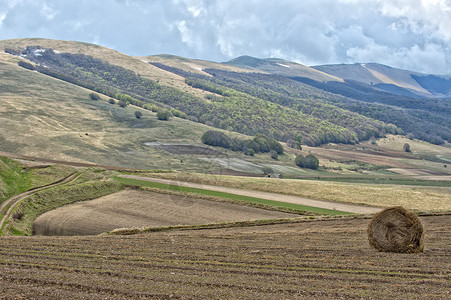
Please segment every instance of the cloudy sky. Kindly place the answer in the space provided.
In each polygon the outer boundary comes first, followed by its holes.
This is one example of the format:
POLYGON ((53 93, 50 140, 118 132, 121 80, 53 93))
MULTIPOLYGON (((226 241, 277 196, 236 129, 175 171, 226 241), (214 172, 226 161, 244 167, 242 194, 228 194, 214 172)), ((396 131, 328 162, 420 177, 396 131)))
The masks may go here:
POLYGON ((438 74, 451 74, 451 0, 147 0, 0 0, 0 39, 35 37, 81 41, 99 44, 132 55, 170 54, 216 61, 226 61, 241 55, 249 55, 262 58, 277 57, 309 65, 339 63, 376 62, 410 70, 438 74))

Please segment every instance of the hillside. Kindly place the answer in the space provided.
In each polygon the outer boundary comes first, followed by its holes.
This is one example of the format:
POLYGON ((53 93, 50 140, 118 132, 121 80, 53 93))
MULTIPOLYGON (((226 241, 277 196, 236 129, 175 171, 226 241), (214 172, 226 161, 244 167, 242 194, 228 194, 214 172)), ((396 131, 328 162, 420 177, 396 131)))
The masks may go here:
MULTIPOLYGON (((155 113, 131 106, 122 108, 115 104, 109 104, 107 96, 98 101, 89 100, 90 91, 60 80, 21 68, 15 64, 10 64, 3 62, 1 66, 0 95, 1 102, 0 113, 0 122, 2 129, 0 133, 1 147, 0 151, 32 156, 36 156, 64 161, 89 162, 104 165, 151 168, 176 168, 181 164, 180 157, 174 157, 144 144, 149 142, 156 141, 184 144, 188 143, 201 144, 200 137, 209 127, 201 124, 173 117, 169 122, 159 121, 155 113), (139 120, 133 115, 136 110, 142 111, 143 115, 139 120)), ((205 168, 206 163, 186 155, 182 157, 187 168, 205 168)), ((4 59, 5 54, 1 54, 0 59, 4 59)))
MULTIPOLYGON (((385 92, 374 98, 374 90, 358 89, 341 79, 302 65, 275 59, 261 60, 243 56, 234 62, 242 67, 166 55, 131 57, 113 50, 90 44, 40 39, 0 40, 0 46, 8 53, 0 53, 1 74, 0 87, 0 123, 5 130, 0 133, 1 143, 0 151, 67 161, 85 162, 122 167, 214 171, 224 168, 243 173, 262 174, 265 165, 281 173, 297 176, 310 172, 294 166, 294 155, 318 151, 305 146, 318 146, 330 143, 357 144, 372 138, 383 137, 387 134, 412 133, 414 137, 440 144, 450 139, 450 108, 448 100, 403 97, 385 92), (243 155, 249 151, 238 152, 223 148, 215 149, 202 144, 201 137, 205 132, 215 128, 241 140, 250 140, 255 134, 264 134, 279 141, 298 140, 305 148, 303 152, 285 147, 285 153, 275 160, 267 154, 243 155), (288 66, 300 75, 335 80, 324 82, 302 77, 289 77, 296 73, 275 74, 288 66), (352 93, 345 97, 335 90, 328 91, 325 85, 345 86, 352 93), (157 120, 157 112, 169 111, 175 116, 168 121, 157 120), (100 93, 100 100, 91 100, 89 95, 93 91, 100 93), (137 110, 143 114, 141 118, 134 117, 137 110)), ((336 163, 319 158, 326 168, 336 163)))
MULTIPOLYGON (((365 121, 341 123, 336 117, 318 116, 309 115, 309 112, 275 103, 229 87, 218 87, 202 84, 194 84, 185 79, 185 82, 193 88, 205 91, 204 97, 200 98, 193 94, 177 88, 161 85, 158 81, 150 80, 128 69, 83 54, 59 53, 51 49, 40 46, 28 46, 27 50, 20 50, 22 56, 38 65, 32 68, 42 73, 107 95, 114 98, 127 101, 150 110, 175 109, 184 113, 191 119, 198 120, 202 123, 210 123, 216 127, 231 130, 250 135, 261 133, 283 141, 301 135, 306 137, 308 141, 313 140, 312 145, 330 142, 354 143, 371 136, 379 136, 380 131, 393 132, 387 124, 364 118, 365 121), (218 94, 223 97, 210 96, 207 92, 218 94), (358 131, 355 125, 350 125, 360 123, 358 131), (248 115, 251 119, 242 117, 248 115)), ((188 76, 160 67, 161 70, 170 71, 173 75, 188 76)), ((18 50, 8 48, 7 52, 11 54, 19 54, 18 50)), ((188 73, 190 78, 196 73, 188 73)), ((344 116, 348 113, 344 112, 340 115, 344 116)))

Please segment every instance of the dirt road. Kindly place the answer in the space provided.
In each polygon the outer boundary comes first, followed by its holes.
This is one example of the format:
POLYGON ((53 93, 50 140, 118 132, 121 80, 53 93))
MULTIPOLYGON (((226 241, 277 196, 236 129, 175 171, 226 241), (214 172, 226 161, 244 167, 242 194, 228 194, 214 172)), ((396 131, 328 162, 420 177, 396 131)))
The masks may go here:
POLYGON ((186 187, 196 188, 227 193, 245 196, 254 197, 276 201, 296 204, 327 209, 336 210, 353 213, 361 214, 376 213, 382 210, 382 208, 364 206, 327 201, 310 199, 301 197, 272 193, 250 190, 246 190, 234 188, 192 183, 144 177, 131 175, 118 175, 121 177, 147 181, 181 186, 186 187))
POLYGON ((9 217, 15 207, 24 199, 40 191, 59 185, 74 181, 82 174, 75 173, 63 179, 48 185, 36 188, 29 190, 10 198, 2 203, 0 206, 0 213, 2 213, 5 209, 6 211, 0 221, 0 230, 3 228, 4 224, 9 217))

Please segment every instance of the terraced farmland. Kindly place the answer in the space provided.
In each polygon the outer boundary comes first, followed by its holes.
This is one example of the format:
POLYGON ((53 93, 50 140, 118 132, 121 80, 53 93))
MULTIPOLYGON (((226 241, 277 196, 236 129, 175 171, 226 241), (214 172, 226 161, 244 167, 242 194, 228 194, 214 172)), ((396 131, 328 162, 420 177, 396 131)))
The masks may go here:
POLYGON ((210 299, 214 298, 259 299, 293 299, 298 298, 333 299, 447 299, 451 288, 451 234, 449 227, 451 215, 421 217, 425 227, 425 253, 408 255, 377 252, 369 248, 366 235, 367 219, 334 220, 252 227, 189 231, 172 231, 126 236, 68 237, 1 237, 0 242, 0 293, 15 298, 52 299, 74 299, 78 298, 107 299, 151 298, 156 299, 210 299))

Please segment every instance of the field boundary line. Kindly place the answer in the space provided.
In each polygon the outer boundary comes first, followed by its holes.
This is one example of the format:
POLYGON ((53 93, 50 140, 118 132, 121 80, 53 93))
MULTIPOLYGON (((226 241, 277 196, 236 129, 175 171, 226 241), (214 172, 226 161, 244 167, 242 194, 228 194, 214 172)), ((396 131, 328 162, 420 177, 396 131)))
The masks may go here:
POLYGON ((287 195, 265 192, 218 186, 209 185, 178 181, 131 175, 126 175, 122 174, 116 176, 120 178, 125 178, 171 185, 176 185, 183 187, 206 190, 238 195, 246 197, 253 197, 272 201, 295 204, 334 211, 340 211, 350 213, 362 214, 371 213, 376 213, 382 210, 382 208, 357 205, 355 204, 349 204, 337 202, 310 199, 296 196, 287 195))

